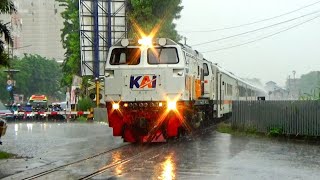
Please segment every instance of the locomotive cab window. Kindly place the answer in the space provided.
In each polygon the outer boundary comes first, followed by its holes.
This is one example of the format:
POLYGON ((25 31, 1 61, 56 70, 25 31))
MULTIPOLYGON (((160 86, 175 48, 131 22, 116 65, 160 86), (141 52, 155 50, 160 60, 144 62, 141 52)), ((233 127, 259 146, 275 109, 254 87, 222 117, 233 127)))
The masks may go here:
POLYGON ((177 52, 177 49, 175 48, 170 48, 172 47, 167 48, 161 47, 155 47, 153 48, 149 48, 148 51, 148 63, 151 64, 176 64, 180 61, 179 60, 177 52))
POLYGON ((204 76, 208 76, 209 75, 209 71, 208 66, 205 62, 203 65, 204 71, 204 76))
POLYGON ((111 54, 110 63, 112 65, 138 65, 140 62, 140 58, 141 52, 139 48, 117 48, 113 49, 111 54))

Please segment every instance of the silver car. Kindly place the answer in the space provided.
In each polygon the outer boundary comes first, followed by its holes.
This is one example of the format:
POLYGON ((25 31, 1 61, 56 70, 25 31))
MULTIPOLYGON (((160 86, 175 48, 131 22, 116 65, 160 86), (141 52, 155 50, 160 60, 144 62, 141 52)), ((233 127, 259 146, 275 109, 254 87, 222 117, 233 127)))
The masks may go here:
POLYGON ((1 101, 0 103, 0 118, 7 119, 9 119, 13 117, 13 113, 8 109, 7 109, 3 103, 1 101))

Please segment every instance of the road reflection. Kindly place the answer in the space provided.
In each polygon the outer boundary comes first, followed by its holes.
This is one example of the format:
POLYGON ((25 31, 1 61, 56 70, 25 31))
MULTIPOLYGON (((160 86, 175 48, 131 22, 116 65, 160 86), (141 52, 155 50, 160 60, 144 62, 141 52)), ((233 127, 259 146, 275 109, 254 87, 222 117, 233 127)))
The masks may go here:
MULTIPOLYGON (((122 158, 122 152, 120 151, 118 151, 112 154, 112 164, 114 164, 118 163, 122 160, 123 156, 122 158)), ((117 175, 121 175, 123 171, 123 165, 121 164, 120 163, 117 167, 116 165, 115 172, 117 175)))
POLYGON ((32 132, 33 124, 31 123, 27 123, 27 126, 28 132, 30 132, 28 131, 32 132))
POLYGON ((166 157, 164 162, 161 163, 162 173, 159 179, 166 180, 174 180, 176 176, 176 164, 174 160, 175 156, 174 152, 171 153, 166 157))
POLYGON ((16 137, 18 134, 19 126, 20 125, 16 124, 14 125, 15 135, 16 137))

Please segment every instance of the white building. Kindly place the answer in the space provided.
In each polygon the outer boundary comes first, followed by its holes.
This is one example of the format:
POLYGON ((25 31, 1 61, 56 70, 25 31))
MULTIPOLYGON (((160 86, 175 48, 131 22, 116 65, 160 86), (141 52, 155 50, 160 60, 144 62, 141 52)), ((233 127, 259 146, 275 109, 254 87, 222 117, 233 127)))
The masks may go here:
POLYGON ((45 57, 50 58, 54 58, 58 61, 62 61, 64 59, 64 55, 65 51, 62 46, 61 37, 61 30, 63 27, 63 19, 60 14, 63 10, 63 7, 60 7, 58 3, 54 0, 13 0, 17 8, 18 13, 10 16, 2 15, 1 19, 4 23, 11 21, 12 34, 14 38, 14 43, 13 54, 19 56, 23 56, 24 53, 33 54, 38 54, 45 57))

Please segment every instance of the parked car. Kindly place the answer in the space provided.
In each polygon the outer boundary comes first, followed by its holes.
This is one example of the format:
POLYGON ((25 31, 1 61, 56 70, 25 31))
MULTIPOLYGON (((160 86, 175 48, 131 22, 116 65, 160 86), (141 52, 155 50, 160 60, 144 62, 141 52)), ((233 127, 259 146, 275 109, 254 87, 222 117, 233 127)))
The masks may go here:
POLYGON ((0 103, 0 118, 2 117, 4 119, 8 120, 13 119, 13 115, 12 111, 7 108, 1 101, 0 103))

